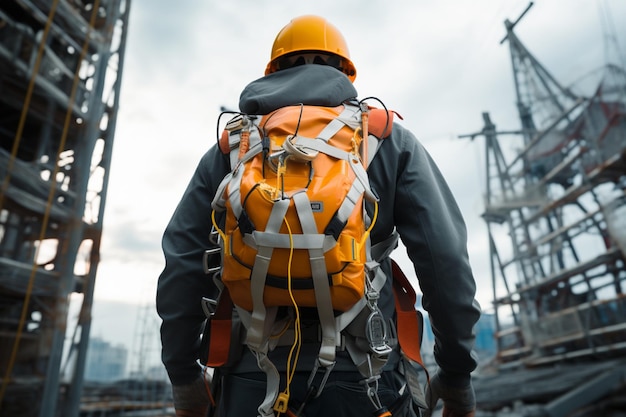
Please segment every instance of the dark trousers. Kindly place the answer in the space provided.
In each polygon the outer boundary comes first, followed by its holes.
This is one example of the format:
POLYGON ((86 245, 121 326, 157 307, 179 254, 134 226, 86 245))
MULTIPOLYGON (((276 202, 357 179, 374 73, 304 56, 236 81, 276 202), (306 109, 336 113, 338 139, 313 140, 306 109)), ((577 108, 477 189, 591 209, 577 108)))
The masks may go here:
MULTIPOLYGON (((376 408, 368 396, 364 385, 359 382, 364 379, 359 373, 335 371, 330 374, 326 384, 319 397, 308 401, 299 417, 364 417, 375 416, 376 408)), ((258 413, 257 408, 265 399, 266 377, 265 373, 244 373, 242 374, 225 374, 220 377, 221 383, 221 394, 217 403, 216 417, 256 417, 258 413)), ((407 392, 403 395, 399 394, 402 384, 395 371, 389 371, 382 374, 378 384, 378 396, 383 406, 387 407, 392 412, 394 417, 410 417, 415 415, 411 408, 411 399, 407 392)), ((307 381, 309 377, 309 372, 299 372, 295 375, 290 387, 291 396, 290 407, 293 411, 297 410, 307 394, 307 381)))

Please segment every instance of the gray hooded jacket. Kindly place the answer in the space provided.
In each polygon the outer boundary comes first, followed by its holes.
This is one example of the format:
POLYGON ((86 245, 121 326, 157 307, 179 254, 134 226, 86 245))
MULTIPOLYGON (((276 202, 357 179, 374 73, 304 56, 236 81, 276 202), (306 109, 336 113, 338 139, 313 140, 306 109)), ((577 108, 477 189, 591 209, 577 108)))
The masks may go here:
MULTIPOLYGON (((435 358, 447 383, 454 386, 467 386, 476 363, 472 350, 474 340, 473 327, 481 313, 475 301, 475 284, 468 258, 466 228, 458 207, 443 177, 426 150, 408 130, 394 122, 392 134, 384 140, 377 155, 368 169, 371 187, 380 198, 378 218, 371 235, 373 244, 384 241, 396 228, 414 266, 423 296, 423 306, 429 314, 436 341, 434 351, 435 358)), ((228 157, 213 145, 202 158, 164 233, 162 244, 166 265, 158 280, 157 309, 161 318, 162 360, 174 385, 188 384, 199 376, 199 337, 205 317, 199 303, 202 296, 217 298, 217 289, 202 269, 202 254, 209 246, 211 202, 222 179, 230 171, 228 157)), ((357 93, 347 77, 334 68, 318 65, 306 65, 274 73, 250 83, 240 95, 240 111, 250 114, 266 114, 282 106, 295 104, 335 106, 357 97, 357 93)), ((386 316, 393 315, 392 285, 389 281, 381 294, 381 308, 386 316)), ((382 268, 390 275, 389 259, 381 261, 382 268)))

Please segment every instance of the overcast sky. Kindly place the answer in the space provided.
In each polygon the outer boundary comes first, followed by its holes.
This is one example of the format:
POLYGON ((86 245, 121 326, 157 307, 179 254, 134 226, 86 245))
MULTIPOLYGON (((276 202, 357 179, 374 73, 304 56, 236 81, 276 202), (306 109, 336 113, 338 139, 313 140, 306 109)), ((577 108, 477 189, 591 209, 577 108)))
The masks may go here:
MULTIPOLYGON (((505 34, 504 19, 515 20, 530 3, 526 0, 371 0, 262 1, 250 0, 210 1, 200 0, 132 0, 119 114, 104 223, 103 243, 95 293, 96 313, 99 304, 111 301, 152 306, 163 259, 160 248, 161 234, 202 154, 214 143, 220 106, 236 109, 240 91, 251 81, 262 76, 275 35, 294 16, 318 13, 336 25, 346 37, 357 72, 355 86, 361 98, 374 95, 405 118, 401 123, 412 131, 425 145, 439 165, 459 203, 467 223, 470 237, 468 248, 478 286, 478 299, 489 312, 491 296, 486 229, 482 220, 484 183, 482 162, 483 140, 457 139, 458 135, 476 132, 482 128, 481 112, 488 111, 499 129, 517 129, 518 125, 508 44, 499 44, 505 34)), ((622 49, 626 46, 626 0, 538 0, 515 29, 522 42, 565 87, 617 57, 604 41, 614 35, 622 49)), ((94 314, 94 334, 108 336, 113 321, 94 314)), ((394 254, 409 275, 415 275, 403 251, 394 254)))

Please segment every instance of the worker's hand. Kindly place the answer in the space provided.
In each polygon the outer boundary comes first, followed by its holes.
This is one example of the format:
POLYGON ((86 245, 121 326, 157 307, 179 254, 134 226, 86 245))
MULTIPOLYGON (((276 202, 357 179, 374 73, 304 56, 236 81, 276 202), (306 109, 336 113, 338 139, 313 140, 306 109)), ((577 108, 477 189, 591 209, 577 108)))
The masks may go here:
POLYGON ((441 380, 438 374, 435 374, 430 380, 426 387, 425 394, 425 398, 429 408, 423 413, 424 417, 430 417, 436 406, 439 399, 443 400, 443 408, 442 417, 474 417, 475 413, 475 397, 473 388, 471 382, 466 388, 461 388, 446 386, 441 380))
POLYGON ((176 417, 206 417, 210 399, 207 385, 201 375, 196 380, 189 384, 172 386, 174 405, 176 412, 176 417))
POLYGON ((176 417, 205 417, 207 416, 208 408, 204 407, 206 408, 201 408, 193 410, 184 410, 176 409, 176 417))

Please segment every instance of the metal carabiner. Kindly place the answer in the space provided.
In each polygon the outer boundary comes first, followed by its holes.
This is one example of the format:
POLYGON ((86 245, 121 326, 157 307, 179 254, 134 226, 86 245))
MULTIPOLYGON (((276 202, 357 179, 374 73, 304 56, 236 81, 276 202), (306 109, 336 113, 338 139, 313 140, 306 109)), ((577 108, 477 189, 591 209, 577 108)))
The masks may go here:
POLYGON ((371 312, 367 319, 365 329, 366 337, 369 343, 370 350, 376 355, 381 356, 389 355, 392 350, 388 343, 387 326, 384 318, 380 310, 376 309, 371 312))

